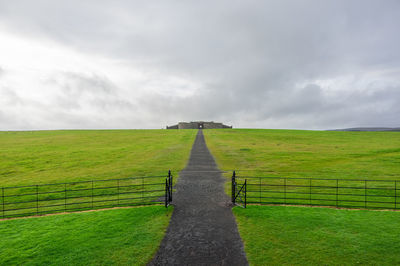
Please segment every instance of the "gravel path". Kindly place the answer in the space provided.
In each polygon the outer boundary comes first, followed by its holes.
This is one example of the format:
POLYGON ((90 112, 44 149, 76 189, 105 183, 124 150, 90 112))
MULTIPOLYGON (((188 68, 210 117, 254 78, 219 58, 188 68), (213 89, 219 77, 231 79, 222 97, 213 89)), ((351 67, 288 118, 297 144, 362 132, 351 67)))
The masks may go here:
POLYGON ((190 158, 186 167, 180 174, 173 200, 175 208, 166 234, 156 255, 150 265, 248 265, 242 242, 238 232, 236 223, 232 213, 230 199, 224 192, 224 180, 210 152, 207 147, 201 129, 199 131, 192 149, 190 158))

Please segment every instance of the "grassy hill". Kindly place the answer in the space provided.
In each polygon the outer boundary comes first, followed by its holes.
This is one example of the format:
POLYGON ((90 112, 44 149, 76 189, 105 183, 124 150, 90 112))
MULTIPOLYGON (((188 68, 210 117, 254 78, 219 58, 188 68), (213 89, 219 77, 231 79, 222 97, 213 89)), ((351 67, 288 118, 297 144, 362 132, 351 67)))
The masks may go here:
MULTIPOLYGON (((196 134, 196 130, 173 131, 161 130, 85 130, 71 131, 0 132, 0 187, 102 179, 119 178, 148 175, 166 175, 169 168, 176 174, 185 166, 196 134)), ((0 221, 0 233, 2 237, 1 245, 0 264, 59 265, 102 265, 106 264, 129 265, 145 265, 152 257, 156 251, 163 236, 172 212, 172 208, 166 209, 163 205, 137 208, 105 210, 101 211, 54 215, 37 218, 16 219, 0 221)))
MULTIPOLYGON (((251 265, 353 265, 357 264, 370 265, 395 265, 400 263, 399 247, 398 243, 400 215, 399 211, 346 210, 342 209, 278 206, 260 206, 250 205, 246 210, 236 206, 233 210, 236 217, 240 234, 244 242, 246 254, 251 265)), ((396 132, 347 132, 325 131, 275 130, 237 129, 233 130, 204 130, 208 146, 216 158, 220 168, 229 171, 236 170, 240 176, 250 175, 263 176, 270 176, 350 179, 355 178, 385 180, 400 179, 400 135, 396 132)), ((230 183, 227 181, 226 190, 230 192, 230 183)))
POLYGON ((66 131, 44 131, 0 132, 0 186, 26 185, 59 182, 79 181, 97 179, 119 178, 135 176, 166 174, 169 168, 176 173, 185 166, 196 132, 195 130, 174 131, 170 130, 68 130, 66 131))
POLYGON ((234 129, 232 130, 205 130, 204 132, 208 146, 215 157, 220 168, 231 171, 235 170, 242 175, 266 175, 292 177, 308 177, 380 179, 400 179, 400 134, 396 132, 347 132, 325 131, 277 130, 243 129, 234 129))
MULTIPOLYGON (((176 173, 185 166, 197 130, 110 130, 104 131, 49 131, 27 132, 0 132, 0 185, 16 185, 125 177, 150 174, 165 174, 167 169, 172 169, 176 173)), ((356 264, 387 265, 399 264, 398 246, 400 212, 271 206, 252 206, 247 209, 233 208, 250 265, 280 264, 301 265, 319 264, 330 265, 352 265, 356 264)), ((235 129, 231 130, 204 130, 208 146, 223 170, 236 170, 239 175, 261 175, 295 177, 358 178, 387 180, 400 178, 400 135, 396 132, 356 132, 235 129)), ((3 237, 1 244, 0 264, 95 264, 146 264, 154 253, 164 233, 171 211, 160 206, 81 213, 4 221, 0 221, 0 232, 3 237)))

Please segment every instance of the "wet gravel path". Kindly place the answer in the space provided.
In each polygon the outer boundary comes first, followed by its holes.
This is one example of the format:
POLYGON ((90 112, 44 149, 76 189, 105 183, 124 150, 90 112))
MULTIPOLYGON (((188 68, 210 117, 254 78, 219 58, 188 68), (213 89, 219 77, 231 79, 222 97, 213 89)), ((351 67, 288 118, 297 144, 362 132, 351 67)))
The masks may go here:
POLYGON ((156 255, 149 265, 248 265, 243 246, 231 208, 230 198, 224 193, 224 180, 210 152, 207 147, 201 130, 199 130, 194 144, 192 148, 191 155, 187 166, 180 174, 173 200, 175 207, 167 232, 156 255))

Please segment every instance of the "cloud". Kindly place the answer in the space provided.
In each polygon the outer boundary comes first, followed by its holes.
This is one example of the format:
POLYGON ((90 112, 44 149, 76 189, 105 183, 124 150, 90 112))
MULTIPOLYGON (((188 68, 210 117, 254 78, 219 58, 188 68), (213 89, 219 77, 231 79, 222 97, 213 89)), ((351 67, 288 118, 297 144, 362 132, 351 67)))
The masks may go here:
MULTIPOLYGON (((210 120, 226 122, 237 127, 268 127, 319 129, 353 126, 400 126, 400 120, 397 116, 400 104, 399 90, 400 86, 400 38, 397 33, 400 23, 400 2, 388 0, 384 4, 373 1, 303 1, 217 1, 170 1, 157 3, 133 1, 70 1, 66 2, 40 1, 0 2, 0 30, 3 34, 2 42, 7 52, 0 53, 7 66, 7 75, 0 75, 0 84, 16 92, 27 102, 31 113, 36 113, 35 124, 39 128, 75 128, 79 127, 102 128, 157 128, 183 120, 210 120), (45 110, 51 110, 51 115, 45 114, 45 110)), ((2 106, 0 110, 4 114, 12 113, 16 117, 26 117, 28 110, 2 106)), ((2 129, 12 128, 12 124, 2 123, 2 129)))

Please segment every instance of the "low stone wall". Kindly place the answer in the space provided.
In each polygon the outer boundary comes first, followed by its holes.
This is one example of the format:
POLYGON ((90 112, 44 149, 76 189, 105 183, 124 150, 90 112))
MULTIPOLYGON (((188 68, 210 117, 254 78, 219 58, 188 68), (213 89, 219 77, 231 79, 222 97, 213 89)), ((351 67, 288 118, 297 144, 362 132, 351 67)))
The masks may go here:
POLYGON ((174 125, 172 126, 167 126, 166 129, 178 129, 178 125, 174 125))
POLYGON ((192 122, 188 123, 184 122, 180 122, 178 125, 178 128, 181 129, 197 129, 198 127, 198 125, 192 122))

